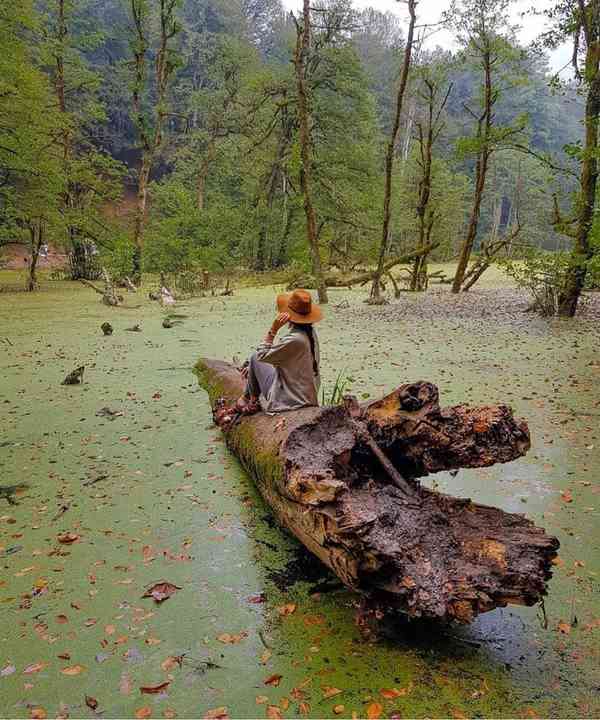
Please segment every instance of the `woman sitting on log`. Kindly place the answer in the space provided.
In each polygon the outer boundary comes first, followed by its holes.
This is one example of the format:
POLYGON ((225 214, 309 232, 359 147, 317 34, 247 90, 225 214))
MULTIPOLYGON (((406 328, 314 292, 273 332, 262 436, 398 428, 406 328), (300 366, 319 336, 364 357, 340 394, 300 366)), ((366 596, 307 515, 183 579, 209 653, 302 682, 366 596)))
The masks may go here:
POLYGON ((317 335, 313 325, 322 319, 322 309, 313 303, 310 293, 304 290, 297 290, 290 294, 282 294, 277 297, 278 314, 264 340, 242 371, 247 383, 245 394, 235 403, 234 412, 243 415, 254 414, 262 409, 272 413, 287 411, 309 406, 317 406, 320 383, 319 366, 319 345, 317 335), (277 333, 284 325, 289 325, 289 331, 278 343, 274 344, 277 333))

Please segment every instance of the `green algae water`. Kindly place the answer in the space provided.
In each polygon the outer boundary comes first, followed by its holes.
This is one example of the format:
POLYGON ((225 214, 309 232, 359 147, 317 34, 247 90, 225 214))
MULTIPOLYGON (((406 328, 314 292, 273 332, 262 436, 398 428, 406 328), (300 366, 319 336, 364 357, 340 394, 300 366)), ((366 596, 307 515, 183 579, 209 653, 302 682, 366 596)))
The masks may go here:
MULTIPOLYGON (((66 283, 49 283, 38 294, 3 294, 0 306, 0 486, 27 485, 0 502, 0 715, 4 717, 435 717, 597 717, 600 713, 599 637, 600 509, 600 331, 592 321, 551 322, 518 315, 495 318, 436 312, 447 300, 433 294, 431 315, 423 317, 422 298, 407 297, 384 308, 364 307, 361 292, 335 291, 320 331, 326 388, 344 367, 354 394, 377 397, 402 382, 427 379, 439 385, 443 404, 506 402, 529 421, 534 446, 526 458, 505 466, 433 476, 426 481, 440 490, 527 515, 561 540, 561 551, 544 609, 510 607, 481 616, 469 627, 447 628, 417 623, 389 628, 378 643, 363 642, 354 621, 357 599, 306 554, 296 541, 273 525, 269 511, 212 426, 209 403, 192 370, 199 357, 241 358, 258 342, 271 321, 274 289, 240 289, 234 297, 199 298, 176 306, 181 323, 164 330, 162 310, 142 294, 128 295, 125 308, 106 309, 92 291, 66 283), (179 588, 161 604, 143 596, 148 588, 165 581, 179 588), (60 386, 65 375, 79 365, 86 367, 82 386, 60 386), (99 325, 108 319, 114 328, 113 336, 103 336, 99 325), (139 322, 143 332, 125 331, 139 322)), ((481 288, 468 301, 476 304, 492 290, 481 288)))

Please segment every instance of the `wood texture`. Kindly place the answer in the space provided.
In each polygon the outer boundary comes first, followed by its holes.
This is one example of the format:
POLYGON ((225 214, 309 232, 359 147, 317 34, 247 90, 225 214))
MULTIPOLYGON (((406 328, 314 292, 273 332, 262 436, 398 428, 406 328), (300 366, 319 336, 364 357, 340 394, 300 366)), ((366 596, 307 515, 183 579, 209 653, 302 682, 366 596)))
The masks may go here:
MULTIPOLYGON (((519 458, 529 450, 529 435, 526 423, 516 420, 506 406, 440 408, 436 387, 426 382, 402 386, 382 400, 363 406, 363 414, 371 435, 400 472, 415 486, 416 494, 410 497, 397 488, 377 463, 345 407, 311 408, 275 415, 260 414, 244 418, 225 433, 227 444, 254 478, 258 488, 282 526, 290 531, 349 587, 376 601, 412 616, 469 622, 478 614, 509 603, 533 605, 544 595, 559 542, 522 516, 420 488, 417 478, 433 472, 468 467, 482 467, 519 458)), ((241 393, 243 385, 239 371, 225 362, 202 360, 196 365, 201 383, 209 393, 213 410, 221 397, 230 403, 241 393)))

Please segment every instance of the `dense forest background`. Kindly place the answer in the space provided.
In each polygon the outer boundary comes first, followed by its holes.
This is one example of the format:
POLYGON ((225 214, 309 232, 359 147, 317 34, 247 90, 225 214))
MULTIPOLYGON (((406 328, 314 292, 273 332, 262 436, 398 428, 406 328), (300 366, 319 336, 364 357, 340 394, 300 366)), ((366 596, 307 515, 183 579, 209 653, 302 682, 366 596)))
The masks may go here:
MULTIPOLYGON (((26 0, 0 8, 0 244, 27 243, 32 262, 49 242, 70 253, 72 278, 92 276, 99 262, 117 274, 263 271, 284 268, 301 276, 315 269, 307 234, 305 170, 299 78, 304 79, 308 102, 311 191, 319 255, 326 272, 351 275, 373 266, 380 254, 385 152, 397 109, 401 110, 394 154, 390 231, 384 256, 399 259, 426 241, 429 260, 448 261, 458 257, 473 210, 483 152, 487 168, 474 234, 473 257, 498 245, 498 259, 521 257, 532 250, 570 251, 573 240, 559 220, 578 194, 586 98, 577 77, 562 83, 551 73, 545 48, 573 33, 572 27, 553 33, 539 20, 547 38, 536 48, 522 48, 508 19, 509 0, 466 0, 453 5, 445 20, 456 36, 456 50, 433 48, 435 28, 415 26, 408 84, 400 109, 396 100, 407 43, 407 25, 394 14, 355 9, 349 0, 316 1, 310 8, 310 37, 301 11, 292 14, 275 0, 26 0), (428 192, 423 206, 424 166, 429 167, 428 192), (485 52, 491 53, 491 79, 485 75, 485 52), (487 129, 481 130, 488 96, 487 129)), ((412 289, 422 289, 414 267, 412 289)))

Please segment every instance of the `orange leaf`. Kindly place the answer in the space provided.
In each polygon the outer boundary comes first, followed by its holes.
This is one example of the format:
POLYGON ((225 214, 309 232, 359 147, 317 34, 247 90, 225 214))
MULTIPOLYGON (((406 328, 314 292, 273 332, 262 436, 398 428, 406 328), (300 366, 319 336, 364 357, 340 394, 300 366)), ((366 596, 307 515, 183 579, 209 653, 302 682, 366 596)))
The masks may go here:
POLYGON ((229 717, 227 707, 219 707, 207 711, 203 717, 204 720, 229 720, 229 717))
POLYGON ((343 692, 341 689, 334 687, 326 686, 322 686, 323 692, 323 697, 326 698, 330 698, 340 694, 343 692))
POLYGON ((120 683, 119 687, 120 693, 126 695, 130 693, 132 689, 132 683, 131 679, 127 673, 123 673, 121 677, 120 683))
POLYGON ((340 704, 333 706, 333 710, 334 714, 338 715, 344 712, 345 708, 345 706, 341 704, 340 704))
POLYGON ((386 699, 391 700, 401 696, 403 694, 395 688, 390 689, 381 689, 380 694, 386 699))
POLYGON ((272 655, 272 651, 268 649, 261 654, 260 658, 261 664, 266 665, 271 657, 272 655))
POLYGON ((58 535, 57 538, 58 542, 64 544, 70 544, 75 542, 80 539, 79 535, 72 533, 66 532, 58 535))
POLYGON ((168 582, 161 582, 154 585, 147 590, 142 597, 152 597, 158 605, 176 593, 182 587, 180 587, 168 582))
POLYGON ((75 665, 73 666, 69 666, 61 670, 61 673, 68 676, 75 676, 80 674, 85 671, 86 667, 79 665, 75 665))
POLYGON ((174 669, 178 666, 180 667, 182 666, 183 656, 168 656, 161 664, 161 669, 166 672, 168 672, 174 669))
POLYGON ((366 717, 370 720, 375 720, 378 718, 380 718, 383 712, 383 706, 376 702, 372 702, 374 703, 369 704, 366 710, 366 717))
POLYGON ((466 715, 461 711, 457 709, 452 709, 451 712, 452 717, 456 719, 457 720, 467 720, 468 715, 466 715))
POLYGON ((139 720, 141 720, 152 717, 152 710, 149 706, 145 706, 140 708, 135 711, 135 717, 139 720))
POLYGON ((104 630, 106 635, 112 635, 115 633, 116 629, 114 625, 106 625, 104 630))
POLYGON ((310 706, 307 702, 303 702, 299 704, 299 713, 302 715, 308 715, 310 711, 310 706))
POLYGON ((271 675, 265 679, 264 684, 274 687, 280 686, 279 685, 282 678, 282 675, 278 674, 273 674, 271 675))
POLYGON ((146 694, 158 694, 166 690, 170 684, 170 681, 167 681, 155 686, 144 686, 140 687, 141 693, 146 694))
POLYGON ((34 720, 44 720, 47 718, 47 714, 46 710, 42 707, 35 707, 31 709, 30 717, 34 720))
POLYGON ((279 707, 274 705, 268 705, 266 712, 266 717, 275 719, 276 720, 284 718, 279 707))
POLYGON ((46 664, 44 663, 35 663, 28 666, 23 670, 23 674, 30 674, 35 673, 40 671, 44 668, 46 664))
POLYGON ((88 707, 93 710, 96 710, 99 704, 97 700, 91 696, 85 695, 85 702, 88 707))
POLYGON ((277 609, 279 614, 282 616, 293 614, 296 610, 298 606, 294 603, 290 603, 278 607, 277 609))
POLYGON ((61 624, 64 624, 68 622, 68 618, 67 616, 63 614, 60 614, 56 616, 56 621, 61 624))
POLYGON ((243 631, 236 635, 225 633, 221 634, 216 639, 225 644, 237 644, 247 637, 248 637, 248 632, 243 631))
POLYGON ((571 625, 568 623, 564 621, 560 621, 557 626, 558 631, 563 634, 570 634, 571 630, 571 625))

